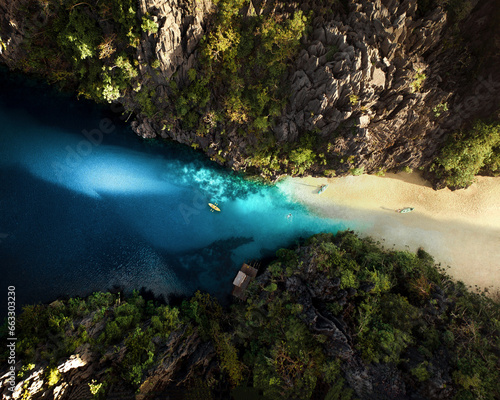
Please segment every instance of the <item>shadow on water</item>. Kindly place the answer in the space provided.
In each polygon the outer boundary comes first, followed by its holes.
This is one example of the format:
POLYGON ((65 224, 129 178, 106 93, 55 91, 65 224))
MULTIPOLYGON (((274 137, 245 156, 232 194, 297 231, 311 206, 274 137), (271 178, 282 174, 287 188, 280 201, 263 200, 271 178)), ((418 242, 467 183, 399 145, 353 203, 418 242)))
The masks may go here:
POLYGON ((110 112, 86 102, 81 103, 53 93, 45 87, 22 85, 11 78, 0 98, 0 232, 5 233, 0 243, 0 271, 8 284, 18 287, 18 305, 51 301, 60 296, 84 296, 93 291, 120 288, 127 291, 143 288, 147 295, 175 299, 199 289, 209 292, 224 300, 230 292, 232 279, 243 262, 273 255, 278 248, 293 244, 299 238, 323 231, 335 232, 343 227, 338 222, 314 216, 301 206, 290 202, 280 189, 243 179, 240 175, 228 172, 186 146, 170 143, 152 144, 139 139, 118 121, 114 132, 103 136, 103 141, 69 163, 68 149, 78 150, 83 139, 82 130, 99 126, 100 119, 108 117, 110 112), (211 212, 207 202, 218 202, 222 212, 211 212))

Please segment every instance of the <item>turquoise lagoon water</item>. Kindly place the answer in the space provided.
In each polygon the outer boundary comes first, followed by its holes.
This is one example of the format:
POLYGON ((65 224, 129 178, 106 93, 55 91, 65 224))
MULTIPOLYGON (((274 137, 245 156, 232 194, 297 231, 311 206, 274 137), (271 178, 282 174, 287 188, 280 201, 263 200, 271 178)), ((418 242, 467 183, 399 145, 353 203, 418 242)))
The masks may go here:
POLYGON ((1 77, 0 112, 0 269, 4 286, 15 285, 19 304, 50 301, 60 296, 83 296, 93 291, 119 288, 127 290, 145 288, 159 295, 188 295, 199 289, 210 292, 223 300, 231 290, 231 283, 241 263, 274 255, 276 250, 317 232, 334 232, 345 227, 336 221, 318 217, 288 199, 280 189, 250 182, 219 167, 188 147, 174 144, 157 145, 137 138, 120 118, 120 114, 59 94, 42 85, 24 81, 3 72, 1 77), (222 212, 211 212, 207 202, 217 202, 222 212))

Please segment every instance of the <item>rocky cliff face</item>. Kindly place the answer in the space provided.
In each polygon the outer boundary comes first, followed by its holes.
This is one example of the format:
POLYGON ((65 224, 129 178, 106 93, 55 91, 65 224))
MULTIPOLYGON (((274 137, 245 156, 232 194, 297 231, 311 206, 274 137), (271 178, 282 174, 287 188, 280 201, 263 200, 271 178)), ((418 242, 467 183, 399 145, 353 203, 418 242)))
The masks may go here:
MULTIPOLYGON (((337 175, 344 175, 355 167, 367 172, 406 167, 414 168, 427 166, 434 158, 448 135, 465 126, 474 118, 489 116, 499 107, 500 74, 492 68, 474 69, 474 61, 471 57, 470 48, 449 24, 444 10, 438 7, 421 16, 416 0, 375 0, 377 1, 348 2, 348 13, 315 19, 313 32, 304 40, 304 48, 291 66, 287 81, 291 86, 289 103, 273 130, 278 144, 295 142, 307 132, 314 132, 322 144, 316 151, 326 153, 327 166, 314 165, 309 172, 320 173, 325 169, 334 169, 337 175)), ((184 143, 198 143, 210 156, 221 150, 232 167, 244 169, 248 145, 253 138, 244 138, 234 132, 228 132, 230 148, 221 143, 219 132, 211 132, 208 138, 198 139, 195 133, 173 128, 169 133, 162 131, 158 121, 140 118, 133 126, 142 137, 167 136, 184 143)), ((205 28, 200 16, 190 18, 192 24, 183 30, 195 32, 183 46, 173 46, 167 34, 172 31, 165 22, 157 38, 150 39, 149 48, 155 47, 158 58, 162 60, 162 77, 169 78, 175 68, 179 68, 179 77, 184 79, 186 70, 195 65, 197 40, 201 37, 205 28)), ((484 24, 489 10, 494 7, 492 3, 478 6, 465 23, 480 35, 482 25, 474 22, 478 20, 484 24)), ((203 3, 200 7, 208 15, 209 5, 203 3)), ((165 15, 168 9, 162 8, 158 15, 165 15)), ((161 79, 155 83, 161 86, 161 79)))
MULTIPOLYGON (((439 7, 422 17, 417 16, 417 1, 378 1, 350 3, 350 11, 345 19, 338 18, 319 23, 298 58, 290 75, 292 93, 290 103, 275 131, 279 142, 295 140, 300 132, 315 130, 324 142, 331 143, 330 149, 345 160, 350 158, 350 164, 340 165, 341 172, 346 172, 346 168, 359 167, 368 172, 405 166, 413 168, 425 166, 432 160, 447 134, 460 128, 473 117, 489 115, 498 108, 500 76, 489 69, 481 72, 475 79, 463 81, 466 69, 456 68, 463 58, 467 48, 462 46, 462 54, 458 54, 460 48, 448 25, 445 12, 439 7)), ((469 17, 470 22, 484 18, 484 10, 478 10, 469 17)))
MULTIPOLYGON (((139 10, 142 15, 148 14, 153 15, 153 20, 159 23, 159 31, 154 35, 149 35, 140 44, 138 51, 138 61, 147 61, 153 57, 159 59, 161 74, 153 77, 156 84, 160 84, 171 79, 173 75, 177 74, 180 81, 185 81, 187 77, 187 71, 195 66, 196 58, 196 51, 200 40, 206 32, 206 19, 213 7, 211 1, 205 0, 199 0, 192 2, 187 2, 179 0, 141 0, 139 10)), ((147 70, 140 71, 145 75, 147 70)))
MULTIPOLYGON (((311 31, 303 40, 303 49, 290 64, 288 76, 282 81, 291 88, 288 104, 272 129, 278 155, 283 144, 297 143, 301 137, 313 133, 319 144, 313 149, 315 154, 322 154, 323 162, 309 165, 305 171, 321 175, 327 169, 341 176, 353 170, 369 172, 405 167, 426 167, 436 156, 447 136, 461 128, 469 126, 475 118, 491 116, 500 106, 500 75, 498 68, 499 31, 497 22, 498 7, 493 0, 482 2, 469 0, 471 12, 459 25, 440 7, 429 7, 433 2, 420 2, 416 0, 390 0, 360 1, 348 0, 344 12, 316 12, 311 31), (419 4, 426 3, 428 9, 419 9, 419 4)), ((160 26, 156 34, 143 33, 136 54, 139 75, 134 80, 135 89, 142 88, 148 92, 155 111, 147 113, 133 88, 122 93, 118 101, 137 115, 131 126, 143 138, 163 137, 198 147, 219 162, 240 170, 245 170, 260 139, 257 135, 240 133, 248 127, 215 124, 204 134, 188 129, 175 114, 175 95, 172 85, 182 89, 186 84, 188 70, 199 67, 200 40, 210 29, 211 14, 217 9, 209 0, 140 0, 138 17, 149 16, 160 26)), ((0 35, 2 39, 0 62, 17 68, 24 38, 37 34, 48 18, 44 8, 36 7, 28 0, 0 1, 0 35), (33 10, 26 19, 26 10, 33 10)), ((253 16, 264 13, 281 13, 279 18, 286 18, 287 12, 264 1, 253 1, 246 13, 253 16)), ((274 176, 288 172, 286 154, 281 154, 280 167, 274 176)), ((212 93, 213 109, 217 109, 217 94, 212 93)), ((311 10, 307 2, 299 6, 311 10)))
MULTIPOLYGON (((188 70, 196 66, 198 55, 199 42, 207 31, 207 20, 214 7, 210 0, 196 0, 192 2, 181 0, 141 0, 139 10, 141 15, 152 15, 154 21, 160 25, 157 33, 153 35, 144 34, 137 51, 137 58, 141 66, 138 80, 142 86, 155 88, 156 99, 169 99, 168 83, 172 78, 180 87, 186 83, 188 70), (156 69, 151 68, 150 61, 156 59, 160 61, 160 67, 156 69)), ((133 123, 134 130, 141 136, 145 138, 153 138, 160 134, 163 138, 168 137, 161 127, 161 121, 165 116, 150 118, 143 116, 133 123)), ((174 140, 188 144, 193 142, 193 138, 183 132, 176 132, 176 135, 171 136, 174 140)), ((125 97, 122 101, 129 109, 140 109, 140 107, 132 97, 125 97)), ((160 107, 166 108, 166 104, 157 101, 160 107)))
MULTIPOLYGON (((160 394, 164 394, 168 387, 168 394, 185 394, 185 386, 197 379, 206 381, 221 373, 215 359, 215 351, 211 343, 202 341, 196 330, 188 332, 186 324, 180 330, 174 332, 166 339, 156 338, 161 361, 149 373, 136 393, 129 385, 119 379, 106 388, 106 398, 123 400, 134 399, 154 399, 160 394)), ((50 378, 47 373, 47 363, 38 364, 15 379, 15 385, 11 386, 10 377, 7 373, 0 375, 0 393, 3 399, 25 399, 84 400, 93 398, 90 385, 94 382, 102 382, 109 377, 110 368, 119 366, 123 361, 126 349, 122 347, 117 351, 110 350, 104 356, 92 350, 88 343, 77 348, 74 355, 59 361, 57 366, 58 378, 55 383, 50 383, 50 378)), ((103 322, 91 328, 92 315, 74 323, 88 330, 88 336, 96 340, 105 327, 103 322)), ((17 362, 16 371, 20 371, 23 365, 17 362)))
POLYGON ((438 125, 429 110, 431 104, 438 104, 446 101, 449 94, 439 89, 436 84, 438 79, 431 69, 428 62, 422 55, 440 44, 446 20, 445 13, 439 8, 422 19, 416 18, 417 3, 409 0, 401 2, 377 0, 373 2, 352 3, 346 20, 334 20, 323 23, 315 29, 306 47, 296 61, 291 79, 292 85, 291 101, 276 131, 279 141, 295 140, 299 132, 316 130, 321 139, 330 143, 332 151, 346 158, 351 156, 351 167, 364 167, 366 171, 372 172, 377 168, 392 168, 404 165, 415 167, 422 165, 435 151, 442 133, 438 132, 438 125))
POLYGON ((6 0, 0 0, 0 61, 10 67, 14 67, 17 59, 19 58, 19 51, 21 51, 21 45, 25 38, 27 27, 36 22, 38 18, 43 22, 43 16, 39 15, 34 15, 34 20, 24 19, 20 9, 26 6, 28 2, 23 0, 14 2, 6 0))

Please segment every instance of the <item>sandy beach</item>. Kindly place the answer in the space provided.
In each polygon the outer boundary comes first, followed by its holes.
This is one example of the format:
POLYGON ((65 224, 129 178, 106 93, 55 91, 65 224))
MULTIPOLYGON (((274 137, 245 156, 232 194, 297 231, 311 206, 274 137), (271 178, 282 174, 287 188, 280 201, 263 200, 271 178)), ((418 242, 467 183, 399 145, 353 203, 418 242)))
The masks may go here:
POLYGON ((414 251, 421 247, 429 253, 444 267, 449 266, 448 273, 453 277, 471 286, 488 289, 492 292, 500 291, 500 178, 478 177, 476 183, 464 190, 451 191, 447 189, 436 191, 417 173, 388 174, 384 177, 365 175, 340 178, 288 178, 282 184, 282 189, 295 200, 301 202, 309 208, 325 216, 340 220, 362 235, 368 235, 382 242, 383 247, 414 251), (394 211, 405 207, 415 207, 414 211, 405 215, 394 211), (329 184, 328 188, 320 195, 316 194, 321 184, 329 184))

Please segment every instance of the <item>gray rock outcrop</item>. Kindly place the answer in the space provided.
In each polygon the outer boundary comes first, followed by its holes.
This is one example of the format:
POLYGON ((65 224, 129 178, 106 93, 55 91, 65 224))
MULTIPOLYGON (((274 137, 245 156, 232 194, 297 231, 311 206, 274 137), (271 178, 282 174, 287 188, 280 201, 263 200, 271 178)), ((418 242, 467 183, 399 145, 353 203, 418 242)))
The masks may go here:
POLYGON ((21 45, 26 37, 26 32, 32 25, 41 26, 45 20, 44 14, 33 15, 32 20, 24 18, 19 10, 21 7, 25 7, 28 2, 23 0, 16 1, 0 0, 0 62, 11 68, 15 67, 16 61, 20 56, 18 52, 21 52, 21 45))
MULTIPOLYGON (((321 155, 324 162, 308 165, 305 173, 322 174, 325 169, 334 170, 338 177, 356 168, 360 171, 369 172, 405 167, 414 168, 428 166, 437 155, 448 135, 470 125, 476 118, 488 117, 500 107, 500 74, 496 64, 498 40, 492 38, 490 56, 480 43, 491 28, 490 16, 495 10, 495 0, 480 2, 471 0, 472 13, 460 24, 464 39, 458 39, 444 10, 438 7, 425 12, 418 9, 418 0, 348 0, 346 13, 335 11, 318 16, 312 22, 312 31, 302 39, 303 48, 290 65, 284 84, 290 85, 290 96, 287 106, 272 129, 271 135, 276 139, 275 154, 279 159, 279 166, 266 174, 293 172, 279 150, 285 144, 292 148, 304 135, 312 133, 319 140, 314 152, 321 155), (442 107, 443 111, 435 112, 436 107, 442 107)), ((250 130, 246 125, 237 126, 227 121, 216 123, 208 111, 200 117, 208 128, 201 133, 187 127, 176 113, 177 88, 185 88, 189 69, 200 69, 199 43, 202 38, 211 28, 211 19, 217 7, 209 0, 139 0, 139 17, 147 16, 159 25, 158 33, 143 33, 136 54, 139 75, 134 80, 132 89, 124 92, 118 101, 137 114, 131 125, 137 134, 145 138, 169 138, 201 149, 214 160, 237 170, 246 170, 250 165, 258 174, 260 166, 254 167, 250 161, 262 137, 257 134, 241 134, 250 130), (142 87, 152 104, 153 112, 146 113, 136 93, 142 87)), ((20 11, 26 0, 0 1, 0 62, 13 67, 23 51, 21 43, 42 27, 48 18, 43 7, 26 19, 20 11)), ((286 6, 256 0, 242 15, 260 15, 264 13, 282 12, 284 19, 295 6, 289 5, 288 11, 276 11, 286 6)), ((222 95, 212 93, 210 109, 223 112, 215 98, 222 95)))
POLYGON ((293 131, 316 131, 322 140, 330 143, 330 152, 342 155, 354 156, 352 167, 364 167, 368 172, 380 166, 391 168, 403 164, 415 167, 421 164, 426 152, 432 152, 427 143, 437 127, 428 114, 428 98, 438 102, 445 101, 448 94, 429 84, 422 74, 431 76, 430 66, 422 56, 439 43, 446 21, 445 13, 439 7, 423 19, 416 18, 417 2, 406 0, 400 2, 376 0, 372 2, 350 2, 350 11, 346 19, 329 21, 316 28, 295 63, 291 77, 292 89, 291 100, 276 132, 278 141, 294 140, 293 131))
MULTIPOLYGON (((213 10, 213 3, 209 0, 195 0, 191 2, 180 0, 140 0, 139 5, 140 16, 150 15, 159 26, 158 33, 149 35, 144 32, 137 51, 137 58, 139 62, 139 76, 137 80, 139 85, 155 89, 155 96, 153 100, 159 103, 169 97, 168 85, 171 79, 181 88, 187 81, 187 72, 196 65, 198 58, 198 48, 199 42, 207 30, 207 17, 213 10), (150 64, 155 60, 159 60, 159 68, 153 68, 150 64)), ((159 123, 164 116, 152 119, 144 116, 133 123, 132 127, 137 134, 145 138, 153 138, 157 136, 169 137, 182 143, 189 144, 194 140, 188 133, 172 130, 168 135, 159 123)), ((136 99, 126 95, 121 101, 130 109, 137 109, 136 99)), ((162 105, 167 108, 167 103, 162 105)))
MULTIPOLYGON (((47 365, 37 365, 34 369, 15 379, 16 384, 10 392, 10 376, 6 374, 0 377, 0 394, 3 399, 45 399, 50 398, 56 400, 85 400, 93 397, 89 385, 104 381, 109 365, 120 366, 127 347, 121 347, 120 352, 110 351, 103 356, 91 351, 89 344, 85 344, 76 350, 75 354, 60 362, 57 368, 59 378, 56 383, 48 387, 47 365)), ((107 390, 107 399, 135 400, 155 398, 157 393, 164 393, 167 388, 171 392, 176 392, 175 385, 180 387, 188 381, 196 378, 207 379, 220 373, 215 360, 216 354, 211 343, 202 341, 197 332, 186 333, 187 326, 183 326, 180 330, 174 332, 162 343, 160 348, 162 361, 153 369, 149 371, 139 390, 135 392, 128 386, 121 383, 111 385, 107 390)), ((93 332, 92 337, 97 338, 105 324, 100 324, 101 329, 93 332)), ((16 371, 22 369, 18 362, 16 371)), ((179 394, 184 392, 179 389, 179 394)))
MULTIPOLYGON (((337 175, 345 173, 351 168, 361 168, 368 172, 405 166, 413 168, 429 165, 447 135, 459 129, 474 116, 489 116, 499 105, 500 74, 485 71, 473 81, 462 78, 463 72, 457 73, 455 82, 444 82, 443 76, 449 76, 454 63, 460 58, 460 49, 443 48, 443 40, 452 41, 445 11, 439 7, 423 17, 419 15, 416 0, 349 1, 349 14, 344 18, 337 16, 329 21, 318 23, 298 57, 289 75, 291 86, 291 99, 281 120, 274 130, 278 142, 296 141, 299 132, 315 132, 322 142, 328 144, 326 157, 338 166, 337 175), (443 104, 449 105, 449 111, 441 118, 436 117, 433 108, 443 104), (343 165, 338 165, 339 158, 343 158, 343 165)), ((470 17, 484 19, 480 14, 470 17)), ((477 14, 486 13, 478 9, 477 14)))

